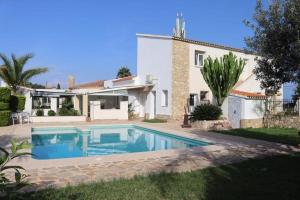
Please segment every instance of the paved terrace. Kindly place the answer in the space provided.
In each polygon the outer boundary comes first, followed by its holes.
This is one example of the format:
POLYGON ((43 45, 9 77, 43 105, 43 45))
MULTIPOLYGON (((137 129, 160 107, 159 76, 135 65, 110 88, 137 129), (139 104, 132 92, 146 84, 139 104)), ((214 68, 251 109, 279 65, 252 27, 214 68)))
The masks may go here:
POLYGON ((152 124, 135 121, 100 121, 98 122, 85 122, 73 124, 69 123, 26 124, 0 128, 0 145, 8 147, 9 141, 13 138, 17 138, 17 140, 22 140, 26 139, 31 140, 31 127, 68 126, 75 126, 81 128, 95 124, 134 124, 190 138, 203 140, 214 141, 216 145, 188 149, 147 152, 124 154, 104 156, 75 158, 44 160, 35 160, 29 157, 17 160, 15 164, 20 164, 26 168, 27 172, 30 176, 28 179, 33 185, 29 189, 41 189, 47 187, 58 187, 98 181, 107 181, 120 178, 131 178, 138 175, 145 175, 153 173, 166 172, 182 172, 206 168, 210 166, 214 166, 238 162, 251 158, 285 154, 298 151, 298 149, 285 145, 263 141, 219 134, 211 132, 205 132, 194 129, 182 129, 177 121, 160 124, 152 124))

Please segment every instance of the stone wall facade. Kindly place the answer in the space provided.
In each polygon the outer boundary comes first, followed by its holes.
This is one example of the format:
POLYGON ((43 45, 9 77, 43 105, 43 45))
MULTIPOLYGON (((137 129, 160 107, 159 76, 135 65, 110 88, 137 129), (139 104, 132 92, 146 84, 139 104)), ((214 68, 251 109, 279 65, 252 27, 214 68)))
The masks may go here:
POLYGON ((195 128, 206 131, 211 130, 227 130, 231 128, 230 123, 228 120, 201 120, 199 121, 191 122, 191 126, 194 128, 195 128))
POLYGON ((264 127, 263 120, 263 118, 259 119, 241 119, 240 122, 240 128, 260 128, 264 127))
POLYGON ((183 118, 187 104, 187 100, 189 97, 189 44, 185 42, 176 40, 173 40, 172 61, 172 118, 178 120, 183 120, 183 118))
POLYGON ((272 127, 289 128, 295 128, 299 129, 300 127, 300 117, 298 116, 287 116, 275 115, 271 115, 269 116, 265 116, 263 122, 264 126, 267 127, 272 127))

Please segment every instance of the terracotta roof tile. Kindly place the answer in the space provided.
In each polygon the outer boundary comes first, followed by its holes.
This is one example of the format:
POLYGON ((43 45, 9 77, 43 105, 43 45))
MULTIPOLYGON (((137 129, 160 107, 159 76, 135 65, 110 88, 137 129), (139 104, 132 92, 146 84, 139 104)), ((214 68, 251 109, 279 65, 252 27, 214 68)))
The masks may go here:
POLYGON ((267 96, 259 93, 249 92, 242 91, 238 90, 231 90, 230 93, 231 94, 242 96, 250 98, 256 98, 263 99, 267 98, 267 96))
POLYGON ((97 88, 103 88, 104 86, 104 81, 102 80, 96 80, 98 81, 91 82, 80 84, 74 86, 74 89, 82 89, 97 88))
POLYGON ((129 80, 133 80, 134 76, 129 76, 127 77, 119 78, 115 80, 113 80, 113 82, 117 82, 129 80))

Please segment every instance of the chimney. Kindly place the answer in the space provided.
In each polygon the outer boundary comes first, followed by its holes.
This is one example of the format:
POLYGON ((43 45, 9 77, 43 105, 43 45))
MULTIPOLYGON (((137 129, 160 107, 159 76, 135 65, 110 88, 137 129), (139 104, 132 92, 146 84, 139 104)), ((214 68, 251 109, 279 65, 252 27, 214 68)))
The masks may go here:
POLYGON ((74 89, 75 85, 75 77, 72 75, 71 74, 68 78, 68 88, 70 89, 74 89))

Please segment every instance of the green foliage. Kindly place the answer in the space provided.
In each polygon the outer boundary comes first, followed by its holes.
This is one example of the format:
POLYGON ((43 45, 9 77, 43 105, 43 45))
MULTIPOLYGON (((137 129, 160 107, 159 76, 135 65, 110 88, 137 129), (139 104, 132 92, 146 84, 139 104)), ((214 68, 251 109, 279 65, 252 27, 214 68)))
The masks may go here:
POLYGON ((4 111, 0 111, 0 127, 3 126, 8 126, 10 122, 11 111, 7 110, 2 110, 4 111))
POLYGON ((194 110, 191 114, 190 119, 191 121, 204 120, 215 120, 219 119, 222 114, 222 110, 220 107, 210 104, 204 104, 196 106, 194 110))
POLYGON ((28 183, 23 180, 28 176, 21 172, 25 170, 23 167, 15 165, 9 165, 9 162, 16 158, 28 155, 32 155, 33 154, 22 151, 23 150, 30 147, 27 142, 22 142, 18 144, 14 141, 11 141, 11 143, 10 152, 5 149, 1 147, 0 148, 0 193, 10 194, 17 191, 28 184, 28 183), (5 171, 14 170, 15 172, 14 180, 10 180, 7 175, 5 171))
POLYGON ((25 86, 30 88, 37 89, 44 89, 47 88, 43 85, 35 83, 27 82, 25 86))
POLYGON ((61 89, 61 87, 59 83, 58 82, 56 89, 61 89))
POLYGON ((10 104, 5 102, 1 102, 0 100, 0 112, 2 110, 6 110, 10 108, 10 104))
POLYGON ((68 109, 64 107, 62 107, 59 111, 59 115, 62 116, 78 116, 79 115, 78 111, 72 108, 70 109, 68 109))
POLYGON ((0 76, 12 90, 14 94, 15 93, 17 92, 17 87, 20 86, 26 86, 26 85, 32 77, 46 72, 49 70, 46 68, 35 68, 29 69, 24 71, 24 67, 28 60, 32 58, 33 56, 32 54, 28 54, 20 57, 17 57, 13 54, 12 53, 11 60, 3 54, 0 54, 0 58, 1 58, 3 63, 0 68, 0 76))
POLYGON ((48 112, 48 116, 55 116, 56 114, 56 112, 52 110, 49 110, 48 112))
POLYGON ((25 109, 25 105, 26 97, 21 95, 13 95, 11 96, 10 107, 12 112, 23 111, 25 109))
POLYGON ((36 111, 36 116, 44 116, 44 110, 40 109, 36 111))
POLYGON ((134 116, 134 107, 132 103, 129 103, 128 106, 128 115, 129 119, 132 119, 134 116))
POLYGON ((71 98, 67 98, 62 104, 62 108, 58 110, 60 111, 58 112, 60 116, 77 116, 79 115, 78 111, 74 109, 74 106, 71 98))
POLYGON ((300 73, 300 32, 300 0, 271 1, 267 8, 264 7, 262 0, 258 0, 252 22, 246 21, 245 24, 253 30, 253 36, 246 39, 246 43, 250 51, 254 51, 260 55, 261 57, 257 59, 258 64, 255 69, 254 73, 261 82, 261 86, 267 90, 270 95, 274 94, 281 88, 282 84, 299 80, 300 73))
POLYGON ((122 78, 127 77, 132 75, 129 68, 125 67, 121 67, 118 71, 117 76, 117 78, 122 78))
POLYGON ((219 59, 217 58, 213 60, 210 56, 204 62, 204 66, 201 71, 204 79, 208 85, 216 99, 218 105, 221 106, 224 100, 228 95, 230 91, 234 86, 239 79, 240 75, 242 72, 245 65, 245 62, 242 58, 238 59, 231 51, 228 55, 224 55, 223 57, 219 59))
POLYGON ((143 120, 143 122, 152 123, 166 123, 167 121, 167 120, 155 118, 156 119, 147 119, 143 120))
POLYGON ((0 101, 5 102, 9 102, 11 97, 11 90, 9 88, 5 87, 0 87, 0 101))

